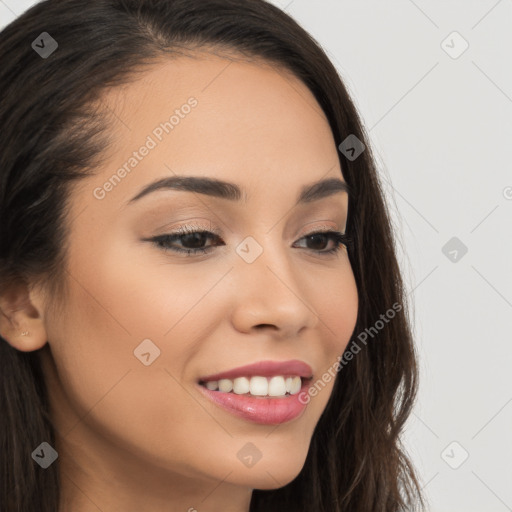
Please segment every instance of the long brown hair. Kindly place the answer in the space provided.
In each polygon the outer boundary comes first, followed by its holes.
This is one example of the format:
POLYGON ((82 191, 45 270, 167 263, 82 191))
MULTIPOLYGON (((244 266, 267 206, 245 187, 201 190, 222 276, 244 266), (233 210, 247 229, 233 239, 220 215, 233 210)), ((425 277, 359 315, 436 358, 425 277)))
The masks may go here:
MULTIPOLYGON (((393 319, 376 331, 355 356, 344 360, 328 403, 316 427, 304 467, 290 484, 275 490, 253 490, 250 512, 314 511, 319 512, 388 512, 423 509, 424 503, 417 476, 399 440, 417 393, 418 372, 402 277, 398 265, 393 231, 371 150, 370 142, 354 105, 338 73, 318 43, 287 14, 262 0, 48 0, 35 5, 0 32, 0 127, 0 291, 18 281, 42 280, 56 297, 61 293, 66 259, 66 200, 71 184, 92 173, 109 145, 107 119, 97 114, 94 105, 106 88, 129 82, 133 75, 157 60, 202 47, 230 51, 242 58, 258 58, 290 71, 308 86, 325 113, 338 146, 351 134, 364 143, 366 149, 355 159, 339 151, 344 177, 350 188, 348 230, 353 240, 349 254, 359 293, 359 311, 353 337, 373 326, 395 304, 393 319), (44 59, 30 44, 45 31, 58 42, 58 49, 44 59)), ((43 471, 30 455, 43 440, 54 444, 55 433, 48 410, 47 393, 37 352, 20 352, 0 337, 0 510, 12 512, 55 512, 59 507, 59 484, 58 461, 43 471)))

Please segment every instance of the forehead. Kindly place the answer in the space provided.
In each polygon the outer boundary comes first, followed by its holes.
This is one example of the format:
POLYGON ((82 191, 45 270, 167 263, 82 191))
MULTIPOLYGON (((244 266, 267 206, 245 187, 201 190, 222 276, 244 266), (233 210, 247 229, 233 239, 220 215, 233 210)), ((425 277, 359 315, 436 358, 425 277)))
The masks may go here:
POLYGON ((309 89, 290 72, 261 61, 234 60, 211 54, 198 54, 192 58, 181 57, 160 61, 130 84, 110 90, 103 98, 103 103, 113 117, 111 157, 96 179, 108 179, 112 172, 127 162, 143 146, 152 146, 129 172, 129 180, 116 186, 114 197, 125 202, 133 196, 135 191, 154 179, 174 174, 210 176, 237 183, 249 191, 273 185, 278 189, 291 186, 294 199, 299 186, 326 177, 341 177, 341 169, 334 140, 327 119, 309 89))

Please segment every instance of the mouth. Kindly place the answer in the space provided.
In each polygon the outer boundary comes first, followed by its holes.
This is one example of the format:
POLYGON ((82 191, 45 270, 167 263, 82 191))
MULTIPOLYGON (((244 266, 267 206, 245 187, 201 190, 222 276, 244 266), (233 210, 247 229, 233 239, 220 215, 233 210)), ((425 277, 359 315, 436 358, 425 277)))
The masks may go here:
POLYGON ((266 361, 199 378, 196 384, 201 394, 223 410, 243 420, 262 425, 277 425, 295 420, 303 414, 309 402, 308 389, 312 385, 313 377, 311 367, 301 361, 294 360, 283 363, 266 361))
POLYGON ((258 375, 256 376, 243 376, 232 379, 224 378, 216 380, 200 380, 199 385, 213 392, 226 393, 242 396, 250 396, 256 398, 281 398, 287 396, 299 394, 305 382, 312 380, 312 377, 307 378, 296 375, 276 375, 269 377, 258 375))

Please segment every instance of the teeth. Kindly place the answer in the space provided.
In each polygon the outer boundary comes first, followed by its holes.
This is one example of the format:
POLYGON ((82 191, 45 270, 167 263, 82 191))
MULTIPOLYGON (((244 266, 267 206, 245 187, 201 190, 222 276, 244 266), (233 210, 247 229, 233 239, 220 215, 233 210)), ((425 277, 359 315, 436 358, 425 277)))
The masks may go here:
POLYGON ((250 389, 250 380, 245 377, 241 377, 239 378, 235 378, 233 381, 233 392, 236 394, 244 394, 249 393, 250 389))
MULTIPOLYGON (((233 382, 229 379, 222 379, 218 381, 218 387, 219 391, 224 392, 228 392, 232 391, 233 387, 233 382)), ((214 390, 217 389, 217 385, 214 389, 213 387, 214 390)))
POLYGON ((266 377, 261 377, 255 376, 250 379, 249 384, 249 390, 250 394, 257 396, 264 396, 268 395, 268 391, 269 385, 268 381, 266 377))
MULTIPOLYGON (((204 385, 210 390, 217 390, 219 386, 220 382, 226 382, 224 381, 209 381, 204 385)), ((222 389, 220 390, 224 391, 226 390, 222 389)))
POLYGON ((233 379, 221 379, 217 381, 209 381, 204 384, 207 389, 215 391, 225 392, 227 393, 232 392, 236 394, 249 394, 255 396, 285 396, 286 393, 293 394, 297 394, 301 388, 302 382, 299 376, 288 377, 280 376, 274 376, 269 378, 260 376, 254 376, 250 378, 246 377, 240 377, 233 379))
MULTIPOLYGON (((287 391, 286 382, 284 378, 279 376, 276 376, 271 378, 268 382, 268 394, 271 396, 284 396, 288 390, 287 391)), ((301 382, 300 377, 298 377, 300 384, 301 382)))

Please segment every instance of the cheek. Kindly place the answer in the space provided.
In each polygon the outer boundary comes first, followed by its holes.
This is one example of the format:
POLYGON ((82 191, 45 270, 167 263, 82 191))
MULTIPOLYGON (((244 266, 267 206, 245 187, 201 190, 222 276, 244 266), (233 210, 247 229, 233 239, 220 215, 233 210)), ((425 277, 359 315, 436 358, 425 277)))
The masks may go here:
MULTIPOLYGON (((192 439, 205 436, 200 428, 194 437, 194 425, 205 425, 205 413, 181 385, 187 364, 197 352, 198 346, 212 331, 212 323, 223 317, 214 312, 218 294, 207 294, 229 267, 211 272, 203 271, 200 279, 193 265, 145 265, 131 258, 123 258, 123 254, 106 248, 97 252, 103 256, 94 260, 75 257, 70 270, 70 294, 63 313, 52 320, 48 334, 61 383, 75 415, 96 426, 105 436, 123 438, 132 451, 138 437, 149 437, 144 449, 159 451, 158 443, 171 444, 173 439, 192 439), (148 436, 148 418, 151 418, 150 432, 163 434, 148 436)), ((186 453, 186 442, 172 449, 178 457, 181 450, 186 453)), ((197 450, 192 441, 189 450, 197 450)))
MULTIPOLYGON (((205 412, 191 396, 182 384, 182 372, 187 360, 194 356, 193 344, 184 341, 196 339, 187 328, 193 326, 187 316, 180 321, 189 306, 184 299, 175 298, 171 304, 163 299, 174 294, 168 290, 159 295, 143 293, 151 282, 133 274, 128 282, 125 274, 114 270, 106 275, 97 272, 94 277, 82 274, 80 280, 88 283, 87 292, 75 281, 71 287, 65 313, 62 317, 54 319, 48 333, 64 399, 57 404, 63 422, 62 431, 68 441, 82 444, 91 429, 95 434, 94 439, 106 439, 108 443, 122 448, 135 456, 163 467, 180 467, 181 472, 192 475, 201 458, 200 454, 209 452, 212 443, 204 424, 208 422, 205 412), (151 339, 161 353, 147 367, 133 353, 143 339, 151 339), (167 336, 163 334, 176 324, 167 336)), ((231 464, 237 459, 234 451, 231 464)), ((189 287, 188 294, 195 295, 189 287)))
POLYGON ((324 277, 323 280, 317 279, 312 284, 314 291, 311 292, 312 304, 319 318, 317 327, 321 333, 319 338, 323 340, 324 355, 334 364, 335 357, 342 354, 350 340, 356 324, 359 304, 358 291, 352 270, 348 261, 337 274, 329 274, 328 278, 324 277))
POLYGON ((317 416, 323 411, 333 390, 335 379, 339 378, 339 359, 350 342, 357 320, 359 303, 357 285, 351 268, 347 263, 338 276, 329 280, 325 284, 324 290, 318 290, 315 297, 315 309, 319 317, 318 328, 323 350, 322 367, 318 369, 314 388, 305 399, 309 399, 311 408, 317 416))

